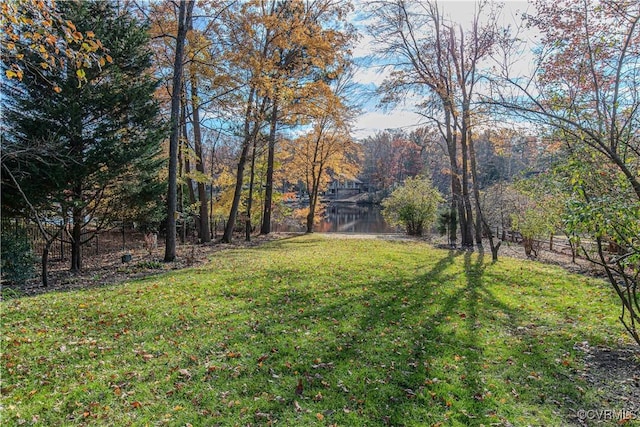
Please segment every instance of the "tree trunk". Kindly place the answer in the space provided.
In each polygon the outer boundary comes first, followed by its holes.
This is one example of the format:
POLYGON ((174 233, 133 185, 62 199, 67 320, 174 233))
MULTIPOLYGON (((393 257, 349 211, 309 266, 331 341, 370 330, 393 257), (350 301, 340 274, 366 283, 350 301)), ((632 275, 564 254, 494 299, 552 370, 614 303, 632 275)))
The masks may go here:
POLYGON ((255 88, 252 87, 250 91, 245 116, 244 135, 244 139, 241 152, 238 163, 236 177, 236 182, 233 200, 229 216, 221 242, 228 243, 232 241, 234 227, 239 208, 244 176, 244 171, 250 146, 257 136, 259 129, 260 117, 264 111, 266 104, 266 98, 264 98, 256 118, 252 121, 253 111, 253 105, 255 94, 255 88), (254 126, 251 130, 251 122, 254 121, 254 126))
POLYGON ((306 219, 306 233, 313 233, 314 220, 315 214, 315 203, 311 203, 312 198, 310 194, 310 201, 309 212, 306 219))
POLYGON ((462 201, 464 208, 465 215, 464 220, 461 224, 462 242, 462 247, 473 248, 473 235, 472 231, 473 217, 473 213, 469 193, 468 158, 467 132, 466 125, 463 123, 462 130, 461 144, 462 166, 462 177, 461 188, 462 194, 462 201))
POLYGON ((43 249, 41 260, 41 278, 43 287, 48 287, 48 262, 50 247, 53 242, 52 240, 47 240, 43 249))
POLYGON ((265 194, 264 209, 261 230, 261 234, 269 234, 271 230, 272 196, 273 198, 273 175, 276 137, 277 125, 278 103, 277 93, 273 101, 273 106, 270 126, 270 130, 268 146, 267 168, 265 194))
MULTIPOLYGON (((456 200, 452 197, 451 204, 449 210, 449 220, 450 218, 448 230, 449 245, 452 247, 456 247, 457 231, 457 205, 456 200)), ((452 185, 453 188, 453 182, 452 185)))
MULTIPOLYGON (((209 217, 210 231, 210 235, 212 239, 217 237, 214 237, 216 233, 216 229, 214 218, 214 186, 212 182, 209 188, 209 211, 210 219, 209 217)), ((215 143, 211 150, 210 169, 210 176, 213 180, 215 169, 214 171, 215 149, 215 143)))
POLYGON ((178 176, 180 179, 180 184, 177 188, 177 212, 179 212, 182 223, 180 238, 180 243, 184 245, 186 240, 186 227, 184 201, 184 187, 187 185, 190 204, 195 204, 195 196, 192 183, 189 177, 190 171, 190 165, 188 158, 185 154, 188 148, 188 136, 186 124, 186 114, 187 108, 186 99, 182 95, 181 120, 181 127, 182 139, 179 143, 178 156, 178 176))
MULTIPOLYGON (((451 129, 451 112, 445 109, 445 120, 446 140, 450 164, 451 184, 451 198, 452 196, 450 211, 452 219, 457 216, 457 224, 461 224, 464 219, 464 211, 461 207, 461 194, 459 178, 459 171, 457 161, 457 145, 451 129)), ((449 232, 449 242, 452 247, 456 247, 457 235, 457 227, 453 227, 453 220, 449 232)))
POLYGON ((73 272, 79 272, 81 269, 81 263, 82 255, 81 251, 82 247, 81 237, 83 217, 83 208, 73 208, 73 226, 71 236, 71 261, 70 270, 73 272))
POLYGON ((225 243, 231 243, 237 215, 238 214, 243 183, 244 171, 247 159, 250 141, 245 140, 241 152, 238 163, 236 177, 236 184, 232 204, 222 240, 225 243))
POLYGON ((164 262, 171 262, 175 260, 176 254, 176 228, 177 182, 177 160, 179 137, 179 119, 181 88, 182 84, 184 44, 187 31, 187 25, 190 21, 191 14, 194 6, 194 0, 187 0, 180 3, 179 7, 178 28, 176 39, 171 101, 171 128, 169 156, 169 167, 167 205, 167 215, 165 249, 164 262))
MULTIPOLYGON (((178 166, 177 177, 180 178, 180 183, 177 187, 176 191, 177 203, 176 210, 180 212, 184 212, 184 179, 183 181, 184 173, 184 142, 180 140, 178 150, 178 160, 177 158, 178 166)), ((183 101, 181 111, 181 127, 184 141, 186 141, 186 136, 185 106, 183 101)), ((182 227, 182 232, 180 236, 181 244, 184 245, 185 241, 184 227, 182 227)))
MULTIPOLYGON (((193 120, 194 142, 196 158, 196 169, 201 175, 201 177, 205 176, 204 162, 202 144, 201 130, 200 123, 198 93, 195 72, 191 71, 191 95, 193 115, 193 120)), ((199 234, 201 243, 207 243, 211 241, 209 223, 207 196, 205 183, 199 178, 197 182, 199 205, 199 234)))
POLYGON ((489 238, 490 247, 492 255, 492 261, 497 263, 498 259, 498 254, 502 241, 498 241, 497 244, 494 241, 493 236, 489 238))
MULTIPOLYGON (((189 204, 194 205, 197 200, 195 195, 193 181, 191 178, 191 172, 192 170, 189 155, 189 141, 187 128, 186 124, 187 106, 186 98, 185 100, 183 96, 183 101, 181 111, 182 140, 179 144, 179 177, 184 179, 188 190, 189 204), (184 174, 182 169, 184 163, 184 174)), ((184 203, 182 199, 183 194, 179 194, 178 203, 178 207, 180 208, 180 212, 184 213, 184 203)), ((180 191, 182 191, 182 185, 180 185, 180 191)))
POLYGON ((252 153, 250 173, 249 192, 247 204, 247 215, 245 227, 245 240, 250 242, 251 238, 252 227, 251 214, 253 199, 254 182, 255 174, 255 161, 257 146, 257 139, 254 139, 252 153))
MULTIPOLYGON (((309 212, 307 216, 307 233, 313 233, 313 230, 318 197, 319 192, 320 178, 322 174, 323 170, 322 162, 319 162, 318 171, 315 170, 315 164, 312 168, 312 187, 311 191, 309 195, 309 212)), ((318 157, 314 157, 315 160, 318 157)))
POLYGON ((480 199, 480 193, 477 172, 477 167, 474 142, 471 135, 468 136, 469 157, 472 181, 472 186, 475 203, 476 213, 475 236, 477 247, 483 247, 482 238, 483 224, 486 225, 485 229, 491 241, 493 237, 493 233, 483 215, 480 199))

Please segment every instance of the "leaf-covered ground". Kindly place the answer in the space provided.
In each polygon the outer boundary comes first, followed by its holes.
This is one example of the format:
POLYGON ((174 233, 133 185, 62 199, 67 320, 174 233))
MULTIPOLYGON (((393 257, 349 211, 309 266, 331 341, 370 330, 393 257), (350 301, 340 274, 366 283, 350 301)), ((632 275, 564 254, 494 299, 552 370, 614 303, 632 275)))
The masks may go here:
POLYGON ((306 236, 272 242, 259 247, 217 252, 208 265, 103 288, 12 299, 2 303, 2 425, 263 425, 415 426, 550 425, 580 424, 575 414, 582 410, 629 409, 630 402, 605 400, 601 389, 585 380, 584 348, 630 344, 616 318, 618 307, 610 289, 602 282, 533 262, 505 259, 491 265, 490 256, 433 249, 420 242, 353 239, 330 239, 320 236, 306 236))

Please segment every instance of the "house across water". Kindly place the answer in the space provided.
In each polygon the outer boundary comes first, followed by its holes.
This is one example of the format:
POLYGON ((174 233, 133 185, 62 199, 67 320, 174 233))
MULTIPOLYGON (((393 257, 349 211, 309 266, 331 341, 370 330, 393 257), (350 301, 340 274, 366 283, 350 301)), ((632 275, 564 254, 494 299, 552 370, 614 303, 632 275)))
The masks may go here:
POLYGON ((341 175, 337 175, 329 185, 325 193, 325 197, 332 200, 336 200, 348 198, 360 193, 364 190, 362 181, 354 177, 349 177, 341 175))

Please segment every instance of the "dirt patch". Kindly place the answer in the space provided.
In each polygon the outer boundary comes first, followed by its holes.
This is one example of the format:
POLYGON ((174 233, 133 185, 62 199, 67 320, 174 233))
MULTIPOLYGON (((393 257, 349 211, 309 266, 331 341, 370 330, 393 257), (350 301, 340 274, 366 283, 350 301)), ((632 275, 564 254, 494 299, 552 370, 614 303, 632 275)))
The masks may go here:
POLYGON ((140 245, 125 251, 132 256, 129 262, 122 262, 123 252, 114 252, 96 255, 88 254, 83 257, 83 270, 78 273, 69 272, 69 261, 65 259, 49 263, 49 284, 46 288, 42 286, 40 278, 35 278, 21 286, 3 286, 2 297, 28 296, 57 291, 69 291, 96 288, 130 280, 146 277, 169 271, 202 265, 208 262, 212 254, 225 250, 241 248, 254 247, 270 241, 292 237, 300 233, 272 233, 265 236, 254 236, 250 242, 238 237, 230 245, 217 242, 206 244, 192 244, 178 245, 176 249, 176 261, 167 263, 163 262, 164 250, 163 242, 158 241, 158 247, 150 253, 140 245))
POLYGON ((586 342, 575 344, 574 348, 584 353, 584 370, 578 373, 595 392, 600 399, 601 405, 597 408, 579 408, 583 411, 576 410, 574 416, 575 423, 582 426, 623 424, 629 422, 640 423, 640 350, 636 347, 613 348, 603 347, 592 347, 586 342))

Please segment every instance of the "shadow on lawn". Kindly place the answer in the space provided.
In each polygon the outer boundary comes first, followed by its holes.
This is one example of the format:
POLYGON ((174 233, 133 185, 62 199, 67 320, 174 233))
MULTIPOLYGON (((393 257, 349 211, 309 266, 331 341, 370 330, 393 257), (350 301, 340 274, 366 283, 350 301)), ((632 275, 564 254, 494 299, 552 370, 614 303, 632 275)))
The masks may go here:
MULTIPOLYGON (((170 274, 158 284, 155 278, 117 289, 116 299, 131 312, 78 310, 83 322, 71 325, 90 335, 103 336, 106 366, 132 365, 102 387, 107 389, 116 383, 136 387, 128 371, 140 370, 142 389, 152 383, 153 392, 147 403, 165 412, 177 407, 194 409, 184 414, 203 416, 197 420, 185 417, 183 424, 211 425, 218 421, 244 425, 254 423, 317 424, 315 414, 322 414, 326 424, 353 425, 430 425, 440 423, 462 425, 521 425, 536 418, 536 412, 559 412, 569 421, 571 408, 583 408, 587 405, 576 391, 575 374, 556 359, 572 351, 574 338, 570 327, 544 318, 543 310, 561 309, 561 288, 554 292, 547 308, 504 302, 504 296, 489 280, 501 280, 482 253, 428 251, 433 258, 425 260, 425 252, 399 243, 379 265, 369 263, 367 256, 353 256, 353 264, 344 263, 345 252, 334 270, 324 268, 317 274, 314 265, 287 265, 287 249, 295 250, 307 244, 294 239, 253 248, 254 253, 228 251, 218 265, 170 274), (148 322, 147 305, 159 308, 163 312, 148 322), (257 268, 247 268, 248 259, 256 262, 257 268), (110 339, 127 329, 126 335, 110 339), (512 418, 525 414, 528 420, 512 418), (272 252, 283 259, 271 259, 272 252)), ((534 282, 514 279, 512 292, 532 293, 541 299, 534 282)), ((98 385, 94 394, 77 391, 88 405, 100 400, 98 385)), ((332 247, 325 247, 327 258, 317 257, 318 266, 335 256, 332 247)), ((69 397, 70 414, 82 410, 73 405, 75 397, 69 397)), ((65 364, 66 353, 54 352, 65 364)), ((106 368, 93 364, 101 374, 106 368)), ((583 329, 584 339, 592 339, 583 329)), ((96 362, 88 353, 84 358, 96 362)))
MULTIPOLYGON (((364 424, 395 425, 442 421, 444 417, 468 425, 478 424, 483 417, 507 423, 509 415, 500 413, 501 398, 532 407, 533 415, 547 404, 554 407, 548 411, 566 412, 565 406, 581 407, 580 397, 576 396, 574 379, 567 375, 567 369, 556 361, 557 354, 549 353, 545 339, 556 340, 551 346, 569 351, 571 343, 558 331, 541 338, 525 313, 503 303, 487 290, 484 281, 485 255, 449 251, 426 272, 416 276, 399 277, 395 280, 340 284, 319 289, 298 285, 309 278, 294 268, 289 270, 277 269, 267 271, 267 277, 287 277, 289 285, 286 291, 268 294, 272 303, 262 307, 275 313, 287 311, 288 315, 277 322, 261 321, 260 330, 267 338, 282 333, 283 324, 298 328, 293 348, 281 349, 272 359, 283 364, 287 357, 294 359, 294 367, 303 383, 304 393, 296 397, 294 381, 287 390, 276 390, 291 404, 294 400, 344 422, 343 411, 364 424), (464 286, 452 291, 446 287, 458 278, 447 270, 462 255, 464 264, 464 286), (326 392, 327 384, 340 390, 342 397, 330 407, 323 406, 323 401, 313 402, 313 397, 326 392), (493 376, 490 380, 511 383, 507 396, 493 388, 485 376, 493 376), (485 375, 486 364, 501 363, 502 379, 494 372, 485 375), (506 334, 503 342, 489 337, 498 328, 506 334), (513 378, 524 364, 531 378, 513 378), (518 393, 519 388, 532 389, 540 385, 540 393, 518 393), (304 306, 304 310, 290 310, 291 304, 304 306), (542 372, 552 378, 536 378, 542 372), (546 395, 550 390, 558 390, 556 395, 546 395), (501 360, 488 360, 495 355, 501 360), (487 356, 487 346, 493 347, 487 356)), ((292 410, 292 406, 273 401, 263 409, 276 419, 292 410)), ((538 327, 548 326, 538 322, 538 327)))
MULTIPOLYGON (((298 353, 308 357, 307 370, 302 362, 299 366, 309 398, 323 390, 320 377, 314 379, 313 359, 329 363, 336 376, 346 373, 341 383, 345 393, 344 408, 359 413, 371 422, 396 425, 414 422, 440 420, 443 414, 464 424, 474 424, 484 417, 493 417, 508 422, 499 410, 503 398, 532 407, 533 413, 548 405, 547 411, 566 412, 567 406, 579 408, 584 406, 575 390, 574 380, 548 349, 554 347, 571 351, 571 344, 562 335, 562 331, 550 332, 545 336, 537 332, 541 327, 551 331, 555 328, 535 318, 537 328, 529 328, 533 321, 516 307, 506 305, 487 290, 484 281, 485 262, 484 255, 450 251, 419 277, 401 277, 396 280, 343 286, 344 295, 329 302, 317 304, 321 299, 310 287, 296 290, 297 301, 309 301, 318 305, 288 319, 294 324, 312 325, 320 319, 350 322, 349 332, 326 338, 324 347, 313 341, 303 341, 297 348, 298 353), (503 397, 487 383, 484 371, 488 363, 502 363, 505 382, 509 383, 509 395, 503 397), (445 272, 460 255, 464 258, 464 287, 455 292, 445 292, 454 276, 445 272), (503 342, 494 340, 487 342, 487 322, 500 327, 507 335, 503 342), (436 375, 445 375, 449 371, 456 371, 455 377, 449 376, 454 384, 443 384, 436 375), (353 287, 367 289, 363 296, 348 296, 348 290, 353 287), (527 366, 528 378, 513 378, 523 365, 527 366), (382 336, 397 334, 396 340, 378 339, 382 336), (490 357, 484 354, 488 346, 493 346, 490 357), (541 389, 535 393, 527 392, 537 386, 541 389), (497 353, 500 360, 487 360, 497 353)), ((278 412, 291 410, 274 405, 270 410, 278 412)), ((288 296, 278 295, 273 301, 285 301, 288 296)), ((268 274, 283 274, 282 269, 268 274)), ((295 280, 296 271, 289 272, 295 280)))

